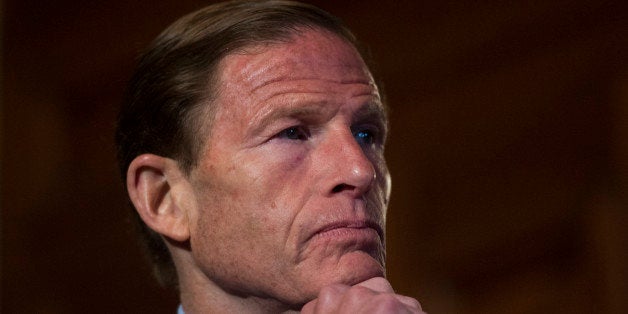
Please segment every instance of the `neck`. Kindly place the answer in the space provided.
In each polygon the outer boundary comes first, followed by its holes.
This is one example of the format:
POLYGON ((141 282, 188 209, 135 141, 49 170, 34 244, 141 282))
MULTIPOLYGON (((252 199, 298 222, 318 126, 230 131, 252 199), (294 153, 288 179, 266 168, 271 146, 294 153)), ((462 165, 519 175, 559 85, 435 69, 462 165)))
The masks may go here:
POLYGON ((263 299, 255 297, 245 297, 235 296, 222 291, 222 293, 216 293, 216 291, 199 291, 195 289, 183 289, 183 284, 180 295, 182 306, 186 314, 207 313, 297 313, 297 310, 292 310, 284 304, 280 304, 275 300, 263 299))
POLYGON ((183 279, 180 283, 180 294, 181 302, 186 314, 207 313, 295 313, 299 310, 290 309, 288 305, 279 302, 278 300, 253 296, 242 296, 233 294, 226 291, 210 281, 204 283, 184 281, 183 279))

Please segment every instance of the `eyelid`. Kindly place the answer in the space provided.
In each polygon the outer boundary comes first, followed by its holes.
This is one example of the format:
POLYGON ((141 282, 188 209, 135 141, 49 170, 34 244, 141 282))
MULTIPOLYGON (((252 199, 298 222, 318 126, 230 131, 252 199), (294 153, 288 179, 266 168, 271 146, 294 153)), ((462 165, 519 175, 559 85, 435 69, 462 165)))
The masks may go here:
POLYGON ((290 128, 302 126, 302 122, 297 119, 295 119, 288 117, 283 117, 285 118, 280 118, 273 121, 269 121, 265 124, 263 128, 258 128, 258 131, 261 136, 267 140, 270 140, 277 137, 280 133, 285 131, 290 128))
POLYGON ((302 125, 294 125, 283 129, 274 135, 273 138, 285 138, 291 140, 306 140, 310 138, 311 134, 310 130, 306 127, 302 125), (291 133, 294 129, 295 133, 291 133), (294 139, 293 136, 297 136, 294 139))
MULTIPOLYGON (((300 123, 318 119, 324 111, 327 102, 320 101, 318 102, 307 102, 301 103, 297 102, 290 105, 283 105, 277 104, 262 112, 252 120, 252 124, 256 126, 249 129, 249 134, 258 134, 265 130, 270 129, 272 125, 283 124, 285 123, 282 121, 290 121, 300 123)), ((292 100, 288 99, 289 104, 293 102, 292 100)))

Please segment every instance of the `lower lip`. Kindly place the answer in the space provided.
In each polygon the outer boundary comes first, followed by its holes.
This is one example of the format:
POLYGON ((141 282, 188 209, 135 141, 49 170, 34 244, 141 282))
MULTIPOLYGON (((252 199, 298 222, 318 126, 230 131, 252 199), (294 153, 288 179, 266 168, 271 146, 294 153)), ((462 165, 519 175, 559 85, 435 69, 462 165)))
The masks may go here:
POLYGON ((321 232, 316 234, 313 238, 327 238, 340 239, 349 238, 354 239, 375 240, 379 240, 379 236, 376 230, 372 228, 366 227, 358 228, 344 227, 336 228, 321 232))

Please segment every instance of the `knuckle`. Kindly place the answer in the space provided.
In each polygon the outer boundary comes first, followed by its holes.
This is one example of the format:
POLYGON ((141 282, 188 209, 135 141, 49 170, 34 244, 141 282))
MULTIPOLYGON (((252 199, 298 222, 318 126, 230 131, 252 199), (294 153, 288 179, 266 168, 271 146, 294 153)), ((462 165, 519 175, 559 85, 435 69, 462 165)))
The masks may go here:
POLYGON ((335 303, 335 300, 341 298, 343 294, 349 287, 339 284, 333 284, 323 287, 320 291, 317 299, 317 303, 321 306, 324 306, 330 304, 335 303))
POLYGON ((422 308, 420 302, 414 298, 408 296, 398 295, 397 294, 397 298, 403 303, 411 307, 411 308, 415 308, 422 311, 422 308))
POLYGON ((363 303, 365 301, 371 298, 375 295, 375 292, 368 288, 363 287, 359 286, 353 286, 347 293, 346 298, 348 301, 353 302, 357 304, 363 303))

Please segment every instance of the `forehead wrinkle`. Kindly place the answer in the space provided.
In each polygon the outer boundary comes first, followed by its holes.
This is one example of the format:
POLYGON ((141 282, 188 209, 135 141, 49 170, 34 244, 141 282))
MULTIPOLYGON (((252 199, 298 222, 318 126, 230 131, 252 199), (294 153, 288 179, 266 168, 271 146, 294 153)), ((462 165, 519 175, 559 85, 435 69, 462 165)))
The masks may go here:
MULTIPOLYGON (((379 100, 379 96, 377 88, 374 83, 368 80, 361 79, 341 80, 330 79, 310 78, 301 78, 299 79, 289 79, 292 84, 288 86, 284 86, 277 88, 271 88, 271 93, 263 98, 263 101, 268 101, 276 97, 291 94, 297 95, 302 94, 302 95, 313 94, 323 94, 328 95, 329 93, 328 89, 321 90, 317 88, 309 89, 307 82, 314 80, 333 84, 350 85, 364 85, 365 89, 349 95, 350 97, 373 96, 379 100)), ((258 91, 264 87, 269 87, 274 84, 280 83, 283 84, 285 78, 280 78, 276 79, 273 79, 266 82, 255 88, 252 93, 258 91)))
POLYGON ((278 82, 288 81, 297 83, 303 81, 314 80, 331 83, 344 84, 356 84, 375 85, 370 72, 361 65, 357 65, 351 62, 339 60, 340 64, 305 60, 303 56, 292 56, 288 59, 276 60, 274 57, 251 60, 242 65, 242 69, 240 75, 251 87, 249 92, 253 93, 260 89, 278 82), (321 68, 336 68, 335 71, 344 75, 350 75, 350 78, 341 79, 321 77, 317 70, 321 68))
MULTIPOLYGON (((356 78, 354 79, 346 79, 342 80, 321 78, 314 76, 309 77, 307 76, 300 77, 296 76, 291 76, 290 74, 286 74, 266 80, 252 88, 251 93, 254 93, 260 89, 276 83, 280 83, 286 81, 297 84, 299 83, 311 81, 319 81, 338 84, 347 85, 357 84, 363 85, 374 86, 373 82, 367 79, 356 78)), ((307 85, 300 85, 299 88, 307 87, 307 85)), ((289 89, 295 87, 289 87, 287 92, 289 92, 289 89)))

